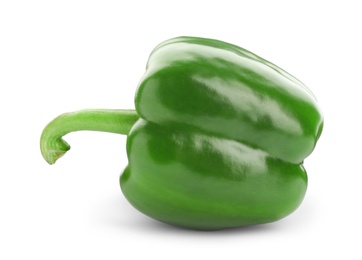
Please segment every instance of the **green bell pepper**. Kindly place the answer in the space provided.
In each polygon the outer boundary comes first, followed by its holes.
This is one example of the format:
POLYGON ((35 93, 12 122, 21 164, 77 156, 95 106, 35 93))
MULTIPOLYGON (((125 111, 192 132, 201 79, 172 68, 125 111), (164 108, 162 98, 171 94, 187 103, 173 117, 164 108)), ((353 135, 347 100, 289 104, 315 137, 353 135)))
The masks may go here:
POLYGON ((46 161, 52 164, 70 148, 62 138, 67 133, 80 130, 97 130, 128 135, 127 142, 128 165, 121 176, 120 183, 124 195, 135 208, 147 215, 162 222, 193 229, 212 230, 271 222, 283 218, 295 210, 303 200, 307 187, 307 175, 302 162, 313 150, 321 134, 323 126, 323 117, 313 94, 303 83, 275 65, 240 47, 217 40, 191 37, 178 37, 159 44, 150 55, 145 73, 138 87, 135 99, 136 110, 84 110, 61 115, 46 126, 41 137, 41 151, 46 161))

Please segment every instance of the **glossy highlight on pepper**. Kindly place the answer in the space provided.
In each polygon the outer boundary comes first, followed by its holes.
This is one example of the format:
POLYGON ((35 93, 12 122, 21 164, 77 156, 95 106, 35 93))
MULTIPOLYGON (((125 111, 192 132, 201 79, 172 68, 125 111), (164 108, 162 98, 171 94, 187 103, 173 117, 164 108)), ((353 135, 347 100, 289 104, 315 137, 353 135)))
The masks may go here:
POLYGON ((52 164, 70 148, 61 137, 72 131, 87 130, 103 131, 127 135, 127 151, 129 163, 120 178, 121 188, 128 201, 141 212, 162 222, 192 229, 211 230, 271 222, 282 218, 293 212, 303 200, 307 187, 307 175, 303 165, 304 159, 311 154, 321 134, 323 126, 323 115, 312 92, 300 81, 275 65, 240 47, 217 40, 193 37, 179 37, 162 42, 152 51, 147 64, 146 71, 139 84, 135 99, 136 110, 84 110, 62 115, 55 119, 44 129, 41 139, 41 150, 44 158, 52 164))

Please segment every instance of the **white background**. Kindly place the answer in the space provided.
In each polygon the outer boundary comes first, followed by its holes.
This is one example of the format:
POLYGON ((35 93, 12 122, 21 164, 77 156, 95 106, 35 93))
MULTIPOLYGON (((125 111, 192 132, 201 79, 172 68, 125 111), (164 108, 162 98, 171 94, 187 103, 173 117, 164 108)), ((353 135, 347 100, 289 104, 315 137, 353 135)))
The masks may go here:
POLYGON ((358 1, 186 1, 78 1, 25 1, 0 1, 0 135, 0 259, 11 259, 145 259, 327 259, 333 256, 337 259, 361 259, 362 216, 361 211, 361 109, 362 43, 361 39, 362 15, 358 1), (73 148, 54 165, 50 166, 42 159, 39 149, 39 137, 44 126, 58 114, 85 108, 133 108, 134 92, 144 71, 149 52, 161 41, 180 35, 186 35, 220 39, 243 47, 277 64, 304 82, 315 94, 325 115, 325 129, 315 151, 304 163, 310 180, 306 197, 299 209, 285 219, 270 224, 213 232, 204 232, 184 230, 156 222, 133 209, 123 196, 118 183, 119 175, 127 164, 125 149, 126 136, 92 132, 71 133, 65 138, 73 148))

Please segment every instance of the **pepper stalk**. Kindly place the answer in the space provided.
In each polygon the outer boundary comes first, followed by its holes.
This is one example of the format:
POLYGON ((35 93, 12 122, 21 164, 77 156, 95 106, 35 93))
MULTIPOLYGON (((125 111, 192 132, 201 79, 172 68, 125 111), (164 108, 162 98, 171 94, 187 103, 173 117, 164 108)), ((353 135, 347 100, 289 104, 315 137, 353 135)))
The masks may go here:
POLYGON ((71 132, 85 130, 107 132, 127 135, 135 122, 140 118, 135 110, 98 109, 86 109, 73 112, 65 113, 59 116, 49 123, 43 130, 40 141, 40 146, 41 152, 44 158, 49 164, 53 164, 69 150, 71 146, 61 137, 71 132))

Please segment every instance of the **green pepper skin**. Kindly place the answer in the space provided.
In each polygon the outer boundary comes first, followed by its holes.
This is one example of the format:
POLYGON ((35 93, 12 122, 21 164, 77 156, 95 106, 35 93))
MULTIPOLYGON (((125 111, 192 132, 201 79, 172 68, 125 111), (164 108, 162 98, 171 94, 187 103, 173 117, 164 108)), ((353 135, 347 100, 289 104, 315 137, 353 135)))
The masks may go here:
POLYGON ((301 163, 313 150, 322 130, 323 118, 313 94, 298 80, 276 66, 245 50, 236 46, 215 40, 190 37, 181 37, 164 42, 156 47, 149 59, 146 72, 139 85, 135 100, 136 109, 141 118, 131 130, 127 143, 129 164, 121 178, 121 185, 124 195, 138 210, 160 221, 188 228, 209 230, 227 228, 274 221, 284 217, 294 211, 303 200, 307 186, 307 175, 301 163))
POLYGON ((238 141, 263 150, 283 160, 295 163, 301 163, 313 150, 322 130, 323 119, 313 94, 299 81, 278 67, 239 47, 215 40, 186 37, 180 37, 162 43, 154 50, 149 59, 146 72, 138 88, 135 101, 136 109, 142 119, 164 125, 176 123, 193 127, 210 135, 214 135, 238 141))
POLYGON ((195 229, 209 230, 227 228, 275 221, 287 215, 296 209, 302 201, 307 187, 307 176, 302 165, 289 163, 272 157, 262 150, 252 148, 233 140, 201 134, 191 129, 184 129, 180 127, 165 127, 140 119, 132 129, 127 142, 127 151, 129 155, 129 165, 121 176, 121 185, 123 193, 134 207, 151 217, 170 224, 195 229))
POLYGON ((88 109, 60 115, 46 126, 41 137, 40 146, 43 157, 51 165, 71 148, 61 137, 70 132, 84 130, 102 131, 127 135, 127 152, 129 163, 120 178, 121 188, 125 196, 133 206, 143 213, 162 222, 187 228, 202 230, 213 230, 272 222, 282 218, 295 211, 304 198, 307 187, 307 175, 303 165, 304 159, 311 154, 322 132, 323 126, 323 117, 314 95, 303 83, 275 65, 240 47, 216 40, 192 37, 179 37, 164 42, 157 46, 150 55, 145 73, 139 84, 135 99, 136 110, 88 109))

